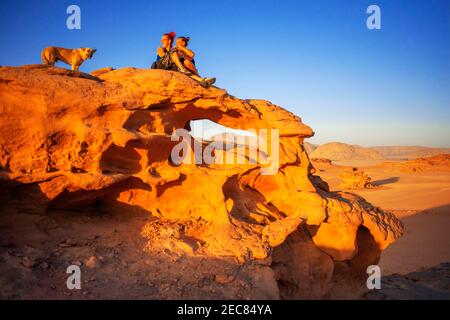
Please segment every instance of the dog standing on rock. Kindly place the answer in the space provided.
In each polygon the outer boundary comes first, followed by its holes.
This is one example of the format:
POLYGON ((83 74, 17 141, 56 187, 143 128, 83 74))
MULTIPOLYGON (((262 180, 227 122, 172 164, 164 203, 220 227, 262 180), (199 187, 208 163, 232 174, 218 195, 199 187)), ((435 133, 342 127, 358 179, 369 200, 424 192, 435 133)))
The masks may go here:
POLYGON ((47 65, 54 66, 57 61, 61 61, 71 66, 73 71, 77 71, 83 62, 88 59, 91 59, 96 51, 96 49, 89 48, 69 49, 51 46, 44 49, 41 56, 44 64, 47 65))

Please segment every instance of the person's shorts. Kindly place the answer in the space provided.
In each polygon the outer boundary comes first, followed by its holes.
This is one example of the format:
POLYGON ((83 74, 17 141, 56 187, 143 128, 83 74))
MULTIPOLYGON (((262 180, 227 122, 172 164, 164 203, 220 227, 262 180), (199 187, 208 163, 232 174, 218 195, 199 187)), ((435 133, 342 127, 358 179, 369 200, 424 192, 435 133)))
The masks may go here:
MULTIPOLYGON (((184 64, 185 58, 184 57, 180 57, 180 61, 183 65, 184 64)), ((193 60, 195 59, 191 60, 191 63, 195 65, 195 60, 193 60)))
POLYGON ((178 68, 175 63, 171 62, 173 63, 169 64, 169 66, 166 66, 161 63, 161 60, 157 60, 159 61, 156 61, 152 64, 151 69, 158 69, 174 71, 179 71, 178 68))

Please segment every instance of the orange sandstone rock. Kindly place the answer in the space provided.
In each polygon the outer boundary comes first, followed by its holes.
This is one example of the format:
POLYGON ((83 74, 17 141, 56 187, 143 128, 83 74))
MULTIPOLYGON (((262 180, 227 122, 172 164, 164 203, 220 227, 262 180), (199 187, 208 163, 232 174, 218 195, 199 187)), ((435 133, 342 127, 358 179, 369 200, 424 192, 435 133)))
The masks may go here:
POLYGON ((341 189, 345 189, 352 190, 358 189, 375 188, 371 183, 371 179, 363 170, 356 168, 350 168, 352 169, 347 169, 341 177, 342 179, 340 186, 341 189))
MULTIPOLYGON (((360 197, 347 193, 330 193, 324 182, 315 177, 302 141, 315 133, 299 117, 272 103, 260 100, 241 100, 216 87, 206 89, 190 78, 175 72, 129 68, 114 70, 102 70, 94 76, 52 67, 34 65, 21 67, 0 67, 0 183, 3 187, 14 185, 15 192, 24 187, 45 210, 96 210, 102 212, 144 212, 153 218, 142 230, 142 237, 154 239, 146 249, 155 250, 155 246, 185 255, 233 256, 241 262, 266 259, 274 255, 278 267, 273 266, 274 272, 266 272, 264 277, 272 277, 282 285, 264 296, 298 297, 303 298, 324 296, 330 287, 335 262, 346 261, 356 270, 364 273, 364 266, 373 263, 384 249, 402 235, 402 225, 394 216, 376 209, 360 197), (177 141, 172 141, 171 136, 175 129, 190 127, 190 120, 207 119, 228 127, 242 130, 279 129, 279 169, 275 175, 262 175, 261 170, 265 165, 261 161, 229 164, 174 164, 169 157, 177 141), (165 222, 176 223, 180 229, 164 229, 165 222), (362 244, 369 241, 371 245, 358 245, 358 233, 362 244)), ((232 147, 226 150, 227 155, 249 152, 249 147, 232 147)), ((224 151, 219 148, 213 152, 223 155, 224 151)), ((207 146, 199 143, 202 150, 207 146)))

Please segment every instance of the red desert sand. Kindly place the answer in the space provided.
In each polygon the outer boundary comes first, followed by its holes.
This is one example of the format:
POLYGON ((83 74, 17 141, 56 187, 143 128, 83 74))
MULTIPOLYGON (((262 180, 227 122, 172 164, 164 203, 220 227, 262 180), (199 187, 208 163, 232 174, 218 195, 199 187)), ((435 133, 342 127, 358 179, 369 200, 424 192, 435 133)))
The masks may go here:
POLYGON ((383 210, 393 212, 405 225, 405 235, 383 253, 380 263, 383 274, 399 273, 403 274, 435 266, 441 263, 450 261, 450 197, 450 155, 445 154, 436 156, 405 161, 333 161, 333 165, 324 165, 320 163, 314 163, 318 170, 318 174, 330 184, 331 189, 338 187, 341 182, 340 177, 349 167, 357 167, 371 177, 371 183, 376 187, 373 189, 364 189, 352 190, 383 210))

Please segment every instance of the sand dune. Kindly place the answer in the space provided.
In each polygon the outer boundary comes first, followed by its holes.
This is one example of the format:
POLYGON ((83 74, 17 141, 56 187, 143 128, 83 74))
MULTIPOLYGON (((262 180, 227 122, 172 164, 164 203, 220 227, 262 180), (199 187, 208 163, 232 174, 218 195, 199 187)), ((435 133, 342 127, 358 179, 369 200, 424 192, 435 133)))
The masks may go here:
MULTIPOLYGON (((391 162, 390 165, 382 164, 361 166, 361 161, 355 161, 357 166, 372 178, 372 183, 378 188, 372 189, 353 190, 352 192, 362 196, 374 205, 395 213, 401 219, 405 226, 405 235, 383 253, 380 264, 383 274, 399 273, 404 274, 426 268, 432 267, 441 263, 450 261, 450 207, 450 166, 448 160, 450 156, 441 156, 420 160, 391 162), (416 167, 418 163, 422 164, 420 170, 414 171, 410 169, 416 167)), ((329 183, 332 190, 337 189, 341 180, 340 176, 348 166, 352 164, 351 161, 345 161, 346 166, 316 164, 320 176, 329 183)))

